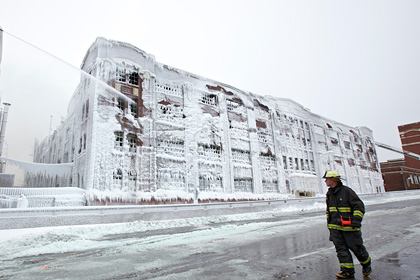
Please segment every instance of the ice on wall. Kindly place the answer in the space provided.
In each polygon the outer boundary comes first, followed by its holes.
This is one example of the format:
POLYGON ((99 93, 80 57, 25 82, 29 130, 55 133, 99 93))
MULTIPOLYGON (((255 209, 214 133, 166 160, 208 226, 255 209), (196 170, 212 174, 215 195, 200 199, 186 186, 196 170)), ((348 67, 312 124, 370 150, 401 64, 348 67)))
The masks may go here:
POLYGON ((38 144, 35 155, 35 161, 52 163, 61 162, 73 162, 73 168, 67 184, 87 190, 91 203, 113 202, 117 203, 149 201, 175 201, 179 202, 284 198, 288 196, 312 196, 322 194, 326 191, 321 175, 325 169, 336 169, 343 175, 345 182, 361 193, 384 191, 372 134, 369 129, 351 127, 316 115, 292 100, 285 98, 263 97, 156 62, 155 57, 129 44, 98 38, 88 51, 82 65, 83 70, 92 75, 83 75, 70 103, 67 117, 63 124, 52 136, 38 144))

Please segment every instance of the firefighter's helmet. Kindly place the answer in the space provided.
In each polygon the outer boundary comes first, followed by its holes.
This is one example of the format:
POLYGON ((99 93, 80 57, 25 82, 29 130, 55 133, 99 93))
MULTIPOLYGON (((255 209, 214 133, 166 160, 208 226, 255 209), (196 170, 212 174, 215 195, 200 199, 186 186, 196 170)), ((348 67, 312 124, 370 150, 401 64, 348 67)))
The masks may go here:
POLYGON ((340 181, 341 179, 340 175, 338 171, 327 170, 323 176, 323 178, 328 178, 333 180, 340 181))

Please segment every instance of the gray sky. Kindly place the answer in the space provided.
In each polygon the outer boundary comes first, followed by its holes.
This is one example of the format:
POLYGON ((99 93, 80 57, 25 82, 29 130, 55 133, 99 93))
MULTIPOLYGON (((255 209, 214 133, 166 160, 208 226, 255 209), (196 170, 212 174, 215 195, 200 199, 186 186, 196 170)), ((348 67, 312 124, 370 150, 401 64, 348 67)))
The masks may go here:
MULTIPOLYGON (((420 1, 397 0, 341 1, 222 0, 202 1, 192 0, 114 1, 104 0, 98 1, 16 0, 0 0, 0 24, 4 30, 27 41, 73 65, 79 67, 89 46, 99 37, 127 42, 155 56, 157 61, 257 94, 291 98, 319 115, 353 126, 367 126, 373 130, 375 140, 397 147, 401 147, 397 125, 420 121, 419 107, 420 103, 420 16, 420 1)), ((402 156, 378 148, 378 158, 382 161, 402 156)), ((2 102, 8 101, 8 92, 3 92, 2 102)), ((18 118, 12 114, 16 104, 11 104, 10 117, 18 118)), ((50 125, 47 118, 45 128, 50 125)), ((58 123, 59 116, 53 116, 58 123)))

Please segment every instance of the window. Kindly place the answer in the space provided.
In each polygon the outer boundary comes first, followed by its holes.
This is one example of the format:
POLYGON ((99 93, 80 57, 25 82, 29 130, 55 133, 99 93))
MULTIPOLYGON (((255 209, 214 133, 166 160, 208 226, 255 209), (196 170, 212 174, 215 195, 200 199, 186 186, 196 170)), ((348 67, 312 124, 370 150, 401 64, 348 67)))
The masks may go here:
POLYGON ((350 142, 348 141, 344 141, 344 147, 347 149, 351 149, 350 142))
POLYGON ((132 72, 131 74, 130 72, 129 79, 129 83, 133 85, 137 85, 139 84, 138 80, 138 76, 139 77, 137 72, 132 72))
POLYGON ((123 112, 124 112, 125 105, 125 101, 121 98, 118 98, 117 101, 117 108, 123 112))
POLYGON ((87 137, 86 132, 83 136, 83 150, 86 150, 86 143, 87 137))
POLYGON ((284 169, 287 169, 287 160, 286 156, 283 156, 283 161, 284 169))
POLYGON ((114 133, 115 135, 115 148, 121 150, 122 150, 123 144, 123 132, 116 132, 114 133))
POLYGON ((130 114, 135 118, 139 117, 138 116, 137 103, 137 99, 133 99, 134 103, 130 103, 130 114))
POLYGON ((127 137, 128 142, 129 146, 129 151, 132 152, 136 152, 137 143, 137 139, 136 135, 132 134, 128 134, 127 137))
POLYGON ((88 118, 89 110, 89 98, 85 103, 85 113, 84 118, 88 118))
POLYGON ((79 153, 79 155, 82 151, 83 143, 83 139, 81 136, 80 138, 79 153))
POLYGON ((126 82, 126 71, 125 69, 117 68, 116 71, 116 80, 122 82, 126 82))
POLYGON ((113 177, 114 185, 119 187, 120 189, 122 186, 122 171, 121 169, 117 169, 117 170, 113 172, 113 177))
POLYGON ((136 181, 136 177, 137 177, 136 171, 132 170, 128 173, 128 180, 129 185, 133 191, 134 190, 135 190, 136 181))
POLYGON ((215 106, 217 105, 217 96, 214 94, 207 93, 205 92, 201 92, 201 95, 200 102, 204 104, 215 106))

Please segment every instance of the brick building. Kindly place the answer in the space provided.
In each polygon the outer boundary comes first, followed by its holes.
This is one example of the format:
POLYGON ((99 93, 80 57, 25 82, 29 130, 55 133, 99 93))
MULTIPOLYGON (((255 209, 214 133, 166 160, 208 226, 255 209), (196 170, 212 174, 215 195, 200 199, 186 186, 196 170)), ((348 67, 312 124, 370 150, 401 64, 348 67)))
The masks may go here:
POLYGON ((278 195, 311 196, 326 193, 326 187, 321 177, 325 169, 336 169, 342 174, 346 184, 350 185, 358 193, 384 192, 372 131, 365 127, 352 127, 319 116, 290 99, 261 96, 157 62, 153 56, 129 44, 98 38, 88 51, 82 64, 82 69, 90 75, 82 75, 80 83, 69 105, 68 115, 59 128, 50 136, 35 146, 34 161, 45 163, 73 162, 73 172, 70 178, 43 178, 39 176, 27 177, 27 184, 81 187, 87 190, 91 203, 105 199, 137 203, 142 200, 164 194, 167 199, 175 192, 177 197, 186 200, 191 196, 195 201, 257 199, 274 198, 278 195))
MULTIPOLYGON (((406 154, 405 153, 404 158, 399 159, 389 160, 386 162, 380 163, 384 183, 385 191, 395 191, 416 189, 420 189, 420 160, 406 154)), ((420 155, 420 122, 407 124, 398 126, 403 151, 420 155)))

